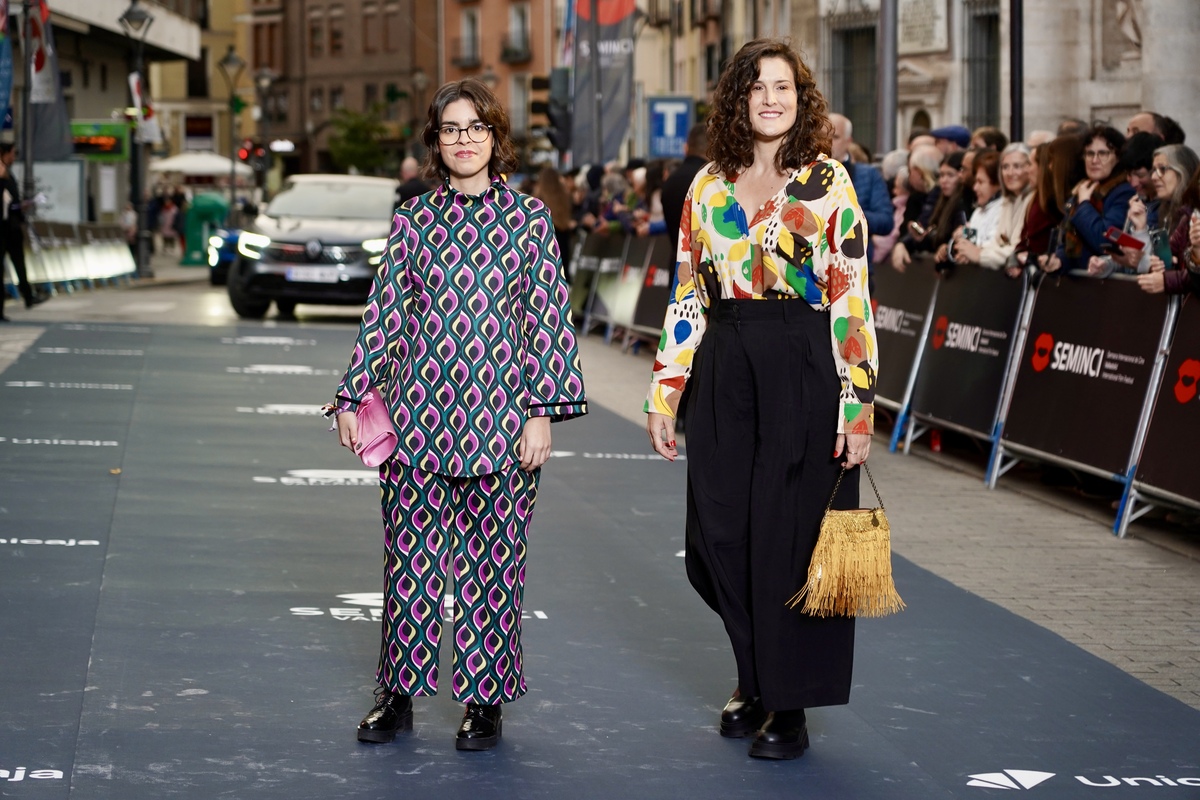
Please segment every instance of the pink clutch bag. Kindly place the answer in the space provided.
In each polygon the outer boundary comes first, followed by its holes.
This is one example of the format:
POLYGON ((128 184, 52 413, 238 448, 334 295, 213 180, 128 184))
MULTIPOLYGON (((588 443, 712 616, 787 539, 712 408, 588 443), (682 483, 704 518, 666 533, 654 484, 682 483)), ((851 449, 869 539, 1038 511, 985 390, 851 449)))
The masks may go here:
POLYGON ((398 447, 398 436, 386 405, 377 389, 373 386, 360 402, 355 411, 358 430, 358 444, 355 451, 365 465, 369 467, 376 467, 393 456, 398 447))

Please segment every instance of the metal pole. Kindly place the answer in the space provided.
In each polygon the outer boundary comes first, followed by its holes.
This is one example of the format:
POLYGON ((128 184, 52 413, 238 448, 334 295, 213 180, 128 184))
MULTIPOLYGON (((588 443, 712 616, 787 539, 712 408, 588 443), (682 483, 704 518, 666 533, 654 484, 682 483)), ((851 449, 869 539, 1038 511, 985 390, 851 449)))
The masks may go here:
POLYGON ((1023 127, 1023 0, 1011 0, 1009 25, 1010 37, 1010 102, 1011 108, 1010 141, 1019 141, 1024 138, 1023 127))
POLYGON ((879 13, 878 80, 879 87, 877 111, 877 125, 876 154, 882 155, 894 149, 897 141, 896 120, 897 115, 898 29, 898 0, 881 0, 879 13))
POLYGON ((229 208, 227 216, 231 221, 235 212, 236 206, 236 157, 237 153, 236 136, 236 115, 234 111, 232 102, 233 96, 231 91, 229 112, 230 116, 230 162, 231 160, 229 195, 230 193, 229 208))
MULTIPOLYGON (((136 263, 138 278, 153 278, 154 274, 149 261, 150 249, 148 245, 151 235, 147 225, 144 178, 144 152, 143 131, 139 130, 135 132, 131 152, 131 189, 135 210, 137 214, 136 263)), ((148 93, 143 77, 144 63, 144 45, 141 37, 134 37, 134 71, 138 77, 138 82, 143 98, 148 93)), ((141 102, 141 98, 134 98, 135 102, 141 102)))
POLYGON ((36 207, 31 202, 36 192, 33 151, 33 124, 31 102, 34 50, 32 44, 33 33, 31 0, 23 0, 22 35, 23 76, 21 145, 20 149, 23 162, 23 182, 22 197, 29 204, 30 216, 34 216, 36 207))
POLYGON ((598 45, 599 11, 598 13, 599 0, 590 0, 591 25, 589 29, 589 56, 591 61, 590 70, 592 85, 594 92, 594 108, 595 164, 602 166, 604 162, 603 139, 603 96, 602 92, 600 55, 598 45))

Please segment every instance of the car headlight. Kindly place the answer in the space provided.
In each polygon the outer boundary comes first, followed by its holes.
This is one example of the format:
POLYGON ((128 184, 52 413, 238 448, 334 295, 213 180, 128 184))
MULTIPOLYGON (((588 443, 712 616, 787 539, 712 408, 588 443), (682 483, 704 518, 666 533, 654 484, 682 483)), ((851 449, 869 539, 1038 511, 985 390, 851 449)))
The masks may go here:
POLYGON ((209 237, 208 243, 209 247, 217 250, 221 249, 224 244, 224 240, 222 237, 214 235, 209 237))
POLYGON ((372 266, 377 266, 381 263, 384 251, 386 250, 387 242, 386 237, 377 239, 365 240, 362 244, 363 249, 368 255, 368 264, 372 266))
POLYGON ((237 243, 237 249, 240 254, 248 258, 256 260, 260 259, 262 255, 262 250, 266 248, 271 242, 270 238, 264 235, 246 231, 242 231, 239 235, 237 243))
POLYGON ((217 249, 211 246, 207 249, 208 261, 208 265, 211 267, 216 267, 219 262, 219 254, 217 249))

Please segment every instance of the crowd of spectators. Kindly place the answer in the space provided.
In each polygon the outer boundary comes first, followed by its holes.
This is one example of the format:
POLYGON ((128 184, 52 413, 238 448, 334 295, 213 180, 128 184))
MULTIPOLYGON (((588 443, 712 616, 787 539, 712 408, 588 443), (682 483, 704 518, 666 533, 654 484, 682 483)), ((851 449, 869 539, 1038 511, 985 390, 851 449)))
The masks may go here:
POLYGON ((1073 270, 1099 277, 1121 274, 1135 275, 1140 288, 1151 293, 1200 293, 1200 159, 1185 143, 1185 133, 1173 119, 1157 113, 1143 112, 1132 117, 1124 134, 1108 124, 1067 120, 1056 132, 1035 131, 1023 142, 1009 142, 1003 132, 990 126, 971 131, 961 125, 911 133, 907 147, 887 154, 879 164, 891 201, 895 227, 871 228, 875 249, 873 266, 888 264, 901 272, 908 268, 915 253, 931 253, 940 272, 962 264, 1002 270, 1016 278, 1028 267, 1051 273, 1073 270))

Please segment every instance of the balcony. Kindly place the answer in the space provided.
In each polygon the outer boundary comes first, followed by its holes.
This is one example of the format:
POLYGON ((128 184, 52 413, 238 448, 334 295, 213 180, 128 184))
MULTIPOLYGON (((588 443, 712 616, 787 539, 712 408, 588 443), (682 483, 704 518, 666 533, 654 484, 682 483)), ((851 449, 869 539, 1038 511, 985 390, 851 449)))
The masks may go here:
POLYGON ((650 26, 659 27, 669 25, 672 20, 672 5, 677 0, 649 0, 649 4, 647 22, 650 26))
POLYGON ((451 60, 452 64, 461 69, 475 68, 481 65, 481 57, 478 39, 461 37, 453 40, 451 60))
POLYGON ((532 58, 530 39, 528 31, 515 31, 506 35, 502 44, 501 61, 510 64, 520 64, 529 62, 532 58))

